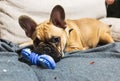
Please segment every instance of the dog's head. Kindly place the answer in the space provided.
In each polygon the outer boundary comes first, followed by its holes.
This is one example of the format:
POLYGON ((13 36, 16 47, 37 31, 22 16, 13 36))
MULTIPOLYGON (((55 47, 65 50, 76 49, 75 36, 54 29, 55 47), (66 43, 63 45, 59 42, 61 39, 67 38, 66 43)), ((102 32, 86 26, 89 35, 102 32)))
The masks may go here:
POLYGON ((65 18, 65 14, 64 10, 60 5, 56 5, 53 9, 51 13, 50 18, 49 20, 44 22, 40 24, 36 24, 36 22, 34 20, 27 16, 23 15, 19 17, 19 23, 20 25, 24 30, 27 36, 31 38, 33 41, 34 46, 35 48, 35 52, 43 54, 47 54, 53 57, 55 61, 59 61, 62 56, 63 56, 63 52, 66 45, 68 33, 69 33, 69 29, 66 27, 65 18))

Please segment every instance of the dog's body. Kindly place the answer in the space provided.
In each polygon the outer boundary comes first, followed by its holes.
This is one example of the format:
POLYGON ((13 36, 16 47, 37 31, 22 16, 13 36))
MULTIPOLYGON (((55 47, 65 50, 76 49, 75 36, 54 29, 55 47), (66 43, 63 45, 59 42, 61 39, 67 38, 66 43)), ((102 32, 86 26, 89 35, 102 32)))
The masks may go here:
POLYGON ((89 18, 85 18, 77 20, 65 20, 65 16, 64 9, 60 6, 58 5, 54 7, 51 14, 50 19, 49 21, 46 21, 38 25, 30 18, 27 16, 22 16, 19 18, 19 22, 21 26, 25 31, 27 36, 31 38, 33 41, 33 42, 35 49, 36 52, 41 53, 49 54, 57 61, 62 57, 64 53, 62 52, 69 52, 79 50, 83 50, 91 48, 96 47, 99 42, 107 43, 111 43, 114 42, 110 34, 110 27, 107 25, 101 22, 96 19, 89 18))
POLYGON ((67 23, 67 27, 69 27, 73 29, 69 35, 69 38, 67 39, 68 41, 67 40, 67 45, 65 49, 67 51, 83 50, 91 48, 96 47, 99 42, 108 43, 114 42, 113 41, 113 40, 110 35, 110 27, 107 25, 106 25, 99 21, 95 19, 87 18, 82 18, 84 19, 74 20, 68 20, 67 23))

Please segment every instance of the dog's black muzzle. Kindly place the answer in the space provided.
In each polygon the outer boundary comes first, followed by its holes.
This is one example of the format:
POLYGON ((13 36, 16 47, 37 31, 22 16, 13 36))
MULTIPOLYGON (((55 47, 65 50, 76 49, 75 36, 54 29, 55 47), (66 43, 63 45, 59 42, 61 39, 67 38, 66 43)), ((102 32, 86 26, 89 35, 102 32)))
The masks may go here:
POLYGON ((58 50, 58 49, 51 44, 47 44, 44 43, 40 44, 36 47, 34 47, 34 52, 40 54, 46 54, 51 56, 55 61, 56 62, 60 61, 61 57, 62 59, 62 55, 58 50))

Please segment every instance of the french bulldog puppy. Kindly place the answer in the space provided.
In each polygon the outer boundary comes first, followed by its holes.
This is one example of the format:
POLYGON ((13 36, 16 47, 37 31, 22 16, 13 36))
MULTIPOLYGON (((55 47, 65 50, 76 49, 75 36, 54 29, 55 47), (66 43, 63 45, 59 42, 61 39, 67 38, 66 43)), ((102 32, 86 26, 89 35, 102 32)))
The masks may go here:
POLYGON ((64 52, 70 52, 78 50, 85 50, 91 48, 93 48, 97 46, 99 42, 106 43, 113 43, 114 41, 111 36, 111 34, 110 27, 107 25, 96 19, 90 18, 84 18, 76 20, 72 20, 66 19, 65 21, 65 12, 62 6, 58 5, 56 5, 53 9, 50 16, 50 19, 43 22, 39 24, 35 24, 37 23, 31 18, 25 15, 20 16, 19 19, 19 23, 20 25, 24 30, 27 36, 31 38, 33 40, 34 50, 35 52, 43 54, 47 54, 53 57, 56 62, 60 60, 64 55, 64 52))

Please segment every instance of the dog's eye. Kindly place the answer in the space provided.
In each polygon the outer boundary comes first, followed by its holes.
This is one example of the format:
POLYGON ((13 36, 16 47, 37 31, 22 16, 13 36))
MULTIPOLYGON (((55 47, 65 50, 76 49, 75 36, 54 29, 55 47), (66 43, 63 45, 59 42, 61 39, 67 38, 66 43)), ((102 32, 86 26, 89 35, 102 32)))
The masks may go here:
POLYGON ((55 43, 59 43, 60 41, 60 37, 52 37, 51 42, 55 43))
POLYGON ((34 44, 35 46, 39 45, 40 41, 37 37, 34 41, 34 44))

